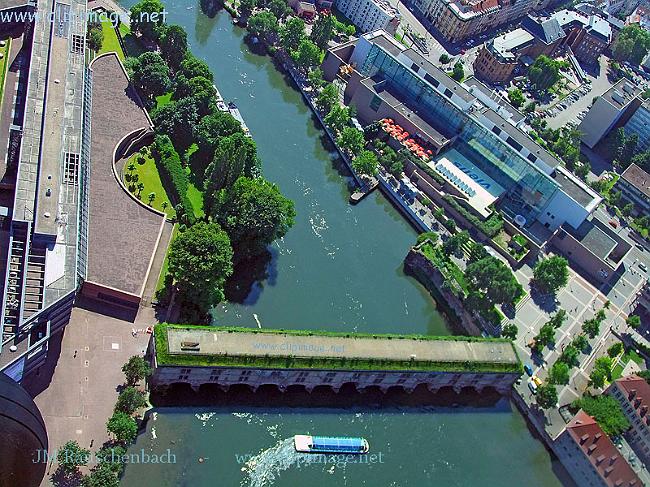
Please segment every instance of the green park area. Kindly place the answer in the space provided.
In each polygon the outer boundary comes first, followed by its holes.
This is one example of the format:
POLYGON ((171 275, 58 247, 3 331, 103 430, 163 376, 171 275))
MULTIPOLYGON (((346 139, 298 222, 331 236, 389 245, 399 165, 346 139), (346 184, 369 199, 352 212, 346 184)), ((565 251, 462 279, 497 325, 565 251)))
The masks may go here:
POLYGON ((175 325, 163 323, 155 326, 154 334, 157 365, 163 365, 254 367, 285 368, 306 368, 360 370, 399 370, 461 372, 522 373, 522 366, 518 359, 515 363, 474 361, 468 360, 460 362, 444 361, 408 361, 373 359, 360 359, 344 357, 331 358, 325 357, 306 357, 259 355, 240 355, 236 356, 219 354, 208 355, 194 354, 169 354, 167 328, 208 330, 218 332, 257 334, 279 334, 291 336, 315 337, 336 337, 356 339, 445 341, 510 343, 509 340, 494 338, 447 336, 381 334, 346 333, 311 330, 280 330, 228 327, 221 327, 190 325, 175 325))
POLYGON ((153 208, 163 212, 171 219, 175 218, 176 214, 174 207, 169 198, 160 178, 159 173, 154 160, 148 150, 134 153, 127 162, 124 169, 124 182, 130 192, 153 208))
POLYGON ((6 46, 0 47, 0 54, 2 54, 2 59, 0 59, 0 108, 4 92, 4 88, 6 75, 8 68, 8 61, 11 43, 11 38, 4 40, 6 46))

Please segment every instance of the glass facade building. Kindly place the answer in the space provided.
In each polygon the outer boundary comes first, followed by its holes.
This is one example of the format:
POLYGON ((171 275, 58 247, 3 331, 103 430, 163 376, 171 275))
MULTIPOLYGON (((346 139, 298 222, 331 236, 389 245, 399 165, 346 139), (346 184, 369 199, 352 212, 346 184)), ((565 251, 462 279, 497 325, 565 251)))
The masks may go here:
POLYGON ((523 148, 510 137, 502 138, 498 126, 490 129, 478 120, 481 111, 461 108, 453 101, 454 93, 448 86, 448 80, 444 83, 415 63, 402 62, 402 54, 395 55, 374 42, 366 57, 357 69, 361 74, 378 82, 384 82, 392 93, 396 93, 404 104, 417 110, 418 115, 448 138, 458 137, 454 143, 455 148, 503 187, 506 191, 499 204, 501 209, 512 216, 521 214, 531 223, 545 207, 560 186, 519 151, 523 148))

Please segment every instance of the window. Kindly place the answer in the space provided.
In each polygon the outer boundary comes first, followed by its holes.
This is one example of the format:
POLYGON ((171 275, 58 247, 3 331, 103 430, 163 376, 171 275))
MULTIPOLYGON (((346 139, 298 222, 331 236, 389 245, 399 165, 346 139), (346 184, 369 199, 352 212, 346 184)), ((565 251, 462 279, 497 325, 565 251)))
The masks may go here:
POLYGON ((382 103, 382 100, 376 95, 374 95, 369 105, 370 109, 376 112, 377 112, 382 103))
POLYGON ((492 132, 498 135, 501 133, 501 129, 499 127, 495 126, 492 128, 492 132))
POLYGON ((75 153, 65 152, 65 159, 64 182, 71 185, 76 185, 78 178, 78 172, 80 157, 80 155, 75 153))
POLYGON ((76 34, 73 34, 72 38, 72 42, 71 51, 72 52, 76 54, 83 54, 84 52, 84 36, 76 34))

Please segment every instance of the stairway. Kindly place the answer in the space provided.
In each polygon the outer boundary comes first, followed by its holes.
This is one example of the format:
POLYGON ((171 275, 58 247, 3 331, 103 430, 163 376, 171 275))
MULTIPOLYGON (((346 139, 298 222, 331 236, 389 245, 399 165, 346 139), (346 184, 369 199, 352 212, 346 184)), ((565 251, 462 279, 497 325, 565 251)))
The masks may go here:
POLYGON ((25 264, 25 257, 27 234, 27 228, 15 227, 12 233, 12 238, 11 247, 9 250, 9 269, 6 287, 5 312, 3 319, 3 339, 9 338, 17 332, 20 320, 20 307, 23 275, 25 264))
POLYGON ((30 250, 27 263, 27 273, 25 285, 25 298, 23 310, 23 318, 25 319, 30 317, 41 309, 43 300, 45 265, 45 247, 35 244, 33 244, 30 250))

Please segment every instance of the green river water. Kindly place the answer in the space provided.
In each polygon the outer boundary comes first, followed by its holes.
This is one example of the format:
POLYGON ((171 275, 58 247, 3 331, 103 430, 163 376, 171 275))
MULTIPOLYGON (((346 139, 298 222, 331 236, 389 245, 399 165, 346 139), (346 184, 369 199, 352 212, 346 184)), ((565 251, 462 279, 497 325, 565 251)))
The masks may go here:
MULTIPOLYGON (((167 2, 169 21, 185 27, 193 53, 206 60, 214 71, 216 83, 225 99, 236 101, 258 145, 265 176, 279 185, 284 194, 296 202, 297 222, 285 238, 274 245, 263 279, 251 285, 241 281, 229 293, 235 301, 219 307, 214 314, 216 324, 274 327, 384 332, 446 334, 450 332, 427 292, 402 271, 402 260, 417 234, 384 197, 377 192, 357 206, 348 205, 349 179, 297 90, 290 85, 269 58, 251 53, 244 41, 244 31, 233 26, 225 10, 210 19, 201 12, 197 1, 167 2)), ((131 452, 158 455, 170 449, 176 463, 129 465, 121 484, 127 487, 190 486, 194 487, 267 486, 440 486, 561 487, 556 466, 540 442, 532 437, 522 416, 507 399, 484 407, 377 407, 373 405, 336 408, 218 406, 159 408, 131 452), (295 453, 289 441, 292 435, 302 433, 363 436, 369 440, 374 457, 367 456, 362 463, 305 463, 305 457, 295 453)), ((122 0, 127 8, 134 0, 122 0)))

